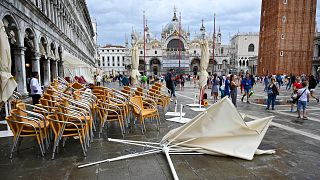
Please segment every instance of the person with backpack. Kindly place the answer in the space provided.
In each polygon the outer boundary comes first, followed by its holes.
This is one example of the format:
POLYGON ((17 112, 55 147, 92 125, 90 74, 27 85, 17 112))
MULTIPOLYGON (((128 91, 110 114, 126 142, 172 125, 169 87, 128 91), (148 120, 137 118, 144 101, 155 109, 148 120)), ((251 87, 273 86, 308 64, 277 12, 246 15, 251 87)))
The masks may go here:
POLYGON ((170 94, 172 98, 172 96, 176 97, 175 94, 174 79, 174 69, 170 69, 170 70, 167 74, 165 78, 167 88, 170 90, 170 94))
POLYGON ((271 103, 272 109, 273 111, 274 109, 275 104, 276 96, 279 95, 279 91, 276 85, 276 79, 272 77, 270 82, 267 88, 267 96, 268 94, 267 105, 266 110, 269 110, 270 106, 271 103))
POLYGON ((298 117, 296 118, 303 118, 301 119, 306 120, 308 119, 306 114, 306 110, 307 102, 309 98, 310 92, 306 87, 307 87, 307 83, 308 82, 304 81, 302 83, 302 88, 297 91, 298 97, 297 95, 298 103, 298 117), (301 113, 302 110, 302 115, 301 113))
POLYGON ((211 84, 212 84, 211 91, 211 96, 213 97, 213 101, 216 102, 217 102, 218 98, 218 93, 219 89, 220 79, 218 78, 216 72, 213 76, 211 84))
POLYGON ((237 93, 238 81, 236 75, 232 74, 230 77, 230 92, 232 103, 233 103, 236 108, 237 106, 236 104, 237 100, 237 93))
POLYGON ((248 72, 246 75, 246 78, 243 79, 241 83, 244 87, 244 94, 241 99, 242 103, 243 101, 245 96, 247 97, 247 101, 248 105, 250 103, 249 100, 249 94, 252 86, 251 77, 250 79, 250 75, 248 72))
POLYGON ((145 89, 146 85, 148 79, 146 75, 144 73, 141 77, 141 85, 143 89, 144 87, 145 89))
POLYGON ((310 92, 310 96, 314 98, 314 100, 315 98, 318 104, 319 102, 319 98, 316 97, 314 91, 315 93, 316 85, 317 87, 317 82, 314 76, 312 74, 309 78, 309 84, 308 88, 310 92))

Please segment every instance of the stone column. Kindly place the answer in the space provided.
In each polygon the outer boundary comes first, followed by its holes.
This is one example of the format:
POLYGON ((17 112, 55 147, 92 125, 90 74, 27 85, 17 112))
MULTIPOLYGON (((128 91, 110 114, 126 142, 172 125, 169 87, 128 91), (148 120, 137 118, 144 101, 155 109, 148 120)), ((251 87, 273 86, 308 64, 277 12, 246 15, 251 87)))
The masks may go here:
POLYGON ((51 72, 50 67, 50 58, 48 58, 44 60, 44 65, 45 63, 44 70, 44 86, 47 87, 50 85, 50 78, 51 80, 50 76, 51 74, 50 70, 51 72))
POLYGON ((26 48, 24 47, 18 47, 13 49, 14 57, 15 69, 16 73, 15 75, 16 81, 18 85, 17 87, 17 91, 23 95, 25 95, 29 92, 27 92, 26 78, 25 58, 25 52, 26 48))
POLYGON ((57 60, 52 60, 53 64, 52 62, 51 73, 52 79, 56 79, 58 75, 57 69, 58 70, 57 60))
POLYGON ((40 77, 41 75, 40 70, 41 72, 40 65, 40 55, 39 53, 35 53, 34 57, 32 57, 32 72, 38 72, 39 76, 39 82, 41 85, 41 77, 40 77))
POLYGON ((57 62, 58 66, 58 76, 60 77, 64 77, 64 72, 63 61, 61 60, 60 59, 58 64, 57 62))

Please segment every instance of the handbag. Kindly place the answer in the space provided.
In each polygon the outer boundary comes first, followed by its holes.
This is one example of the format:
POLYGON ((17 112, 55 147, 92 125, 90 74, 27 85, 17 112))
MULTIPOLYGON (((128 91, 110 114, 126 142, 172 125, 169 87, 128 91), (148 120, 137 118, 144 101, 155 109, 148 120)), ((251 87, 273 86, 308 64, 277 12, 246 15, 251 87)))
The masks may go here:
POLYGON ((267 93, 268 95, 272 95, 273 94, 273 90, 272 89, 268 89, 267 93))

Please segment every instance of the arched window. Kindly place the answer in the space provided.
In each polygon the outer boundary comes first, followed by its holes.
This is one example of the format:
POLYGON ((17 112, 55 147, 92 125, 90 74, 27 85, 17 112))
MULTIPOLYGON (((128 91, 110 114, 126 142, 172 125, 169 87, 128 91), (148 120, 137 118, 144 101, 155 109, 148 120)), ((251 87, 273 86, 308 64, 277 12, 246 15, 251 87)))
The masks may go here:
POLYGON ((242 64, 241 59, 239 62, 239 66, 243 65, 242 64))
POLYGON ((255 48, 253 44, 250 44, 248 47, 248 52, 254 52, 254 48, 255 48))
POLYGON ((245 60, 242 61, 243 64, 241 65, 245 66, 245 60))

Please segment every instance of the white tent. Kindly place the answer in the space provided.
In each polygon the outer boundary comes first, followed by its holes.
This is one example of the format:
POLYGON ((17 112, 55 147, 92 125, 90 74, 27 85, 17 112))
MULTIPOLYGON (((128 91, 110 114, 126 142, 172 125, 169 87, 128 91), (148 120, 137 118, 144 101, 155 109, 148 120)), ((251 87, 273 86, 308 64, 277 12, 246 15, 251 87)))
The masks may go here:
POLYGON ((258 148, 273 118, 274 117, 270 117, 254 120, 246 123, 243 118, 236 109, 229 98, 225 97, 224 99, 214 104, 205 111, 198 115, 186 124, 178 128, 172 130, 165 135, 160 143, 146 142, 115 139, 108 139, 111 141, 140 146, 152 149, 147 151, 127 155, 78 166, 80 168, 89 166, 105 162, 110 162, 135 157, 150 154, 163 152, 166 156, 169 165, 173 175, 174 179, 178 179, 178 177, 170 157, 170 155, 177 154, 204 154, 223 155, 236 157, 248 160, 252 160, 255 154, 271 154, 275 152, 274 150, 266 150, 268 151, 259 150, 258 148))
POLYGON ((138 71, 139 61, 138 46, 137 44, 133 44, 132 51, 132 65, 131 76, 132 80, 131 81, 132 85, 136 85, 138 82, 138 80, 140 76, 140 72, 138 71))
POLYGON ((11 74, 11 61, 10 48, 9 41, 7 35, 5 31, 5 28, 2 21, 0 19, 0 84, 0 104, 7 101, 11 96, 17 85, 16 81, 15 81, 13 76, 11 74))
POLYGON ((66 51, 64 51, 63 56, 64 65, 63 63, 64 69, 64 74, 67 78, 68 76, 73 78, 76 76, 83 76, 88 83, 92 83, 94 82, 93 78, 93 74, 94 68, 82 61, 73 55, 66 51))

